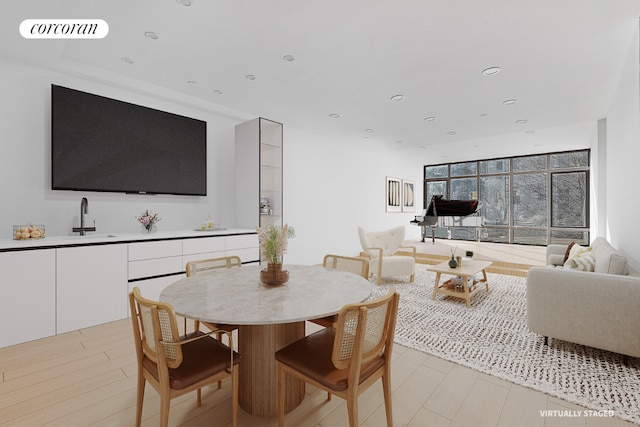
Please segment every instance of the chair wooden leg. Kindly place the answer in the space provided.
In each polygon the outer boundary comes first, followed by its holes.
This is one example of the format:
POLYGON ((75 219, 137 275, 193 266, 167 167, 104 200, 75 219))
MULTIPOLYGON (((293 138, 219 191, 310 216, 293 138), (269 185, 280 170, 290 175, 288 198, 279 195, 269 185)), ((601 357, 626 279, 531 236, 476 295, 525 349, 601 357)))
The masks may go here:
POLYGON ((169 414, 170 404, 170 399, 168 391, 166 394, 164 393, 161 394, 161 398, 160 419, 160 427, 167 427, 168 425, 169 414))
POLYGON ((390 370, 387 364, 387 369, 385 369, 385 373, 382 378, 383 390, 384 397, 385 403, 385 409, 387 421, 387 427, 393 427, 392 402, 391 382, 390 375, 390 370))
POLYGON ((347 398, 347 405, 349 424, 350 427, 358 427, 358 396, 356 392, 349 391, 347 398))
POLYGON ((286 384, 286 375, 283 364, 278 362, 277 365, 278 396, 278 409, 279 423, 279 427, 284 427, 285 406, 286 384))
POLYGON ((136 427, 140 427, 141 425, 142 414, 142 410, 144 399, 144 394, 146 382, 141 369, 139 369, 138 374, 137 390, 136 409, 136 427))
POLYGON ((415 274, 412 274, 410 277, 410 282, 414 282, 415 276, 415 274))
POLYGON ((238 423, 239 391, 239 371, 237 367, 233 370, 232 379, 232 426, 237 427, 238 423))
MULTIPOLYGON (((216 335, 218 341, 222 342, 222 338, 223 334, 222 332, 217 332, 216 335)), ((222 388, 222 381, 218 381, 217 385, 219 390, 222 388)))

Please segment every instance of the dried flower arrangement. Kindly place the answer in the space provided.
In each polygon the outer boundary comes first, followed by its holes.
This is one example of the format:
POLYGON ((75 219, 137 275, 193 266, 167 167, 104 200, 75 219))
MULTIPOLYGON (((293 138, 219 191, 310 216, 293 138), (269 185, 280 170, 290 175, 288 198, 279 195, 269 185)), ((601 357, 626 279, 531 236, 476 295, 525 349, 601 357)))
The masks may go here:
POLYGON ((260 246, 261 258, 265 259, 269 262, 275 264, 279 263, 282 256, 287 250, 288 239, 295 237, 295 229, 287 224, 283 226, 268 225, 265 230, 257 226, 258 237, 260 246))

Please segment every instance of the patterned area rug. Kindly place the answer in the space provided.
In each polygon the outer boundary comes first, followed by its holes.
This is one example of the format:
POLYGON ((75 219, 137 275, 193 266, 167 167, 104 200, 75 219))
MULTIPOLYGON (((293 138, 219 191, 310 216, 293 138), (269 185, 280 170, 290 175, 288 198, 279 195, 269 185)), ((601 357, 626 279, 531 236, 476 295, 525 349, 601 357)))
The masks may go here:
POLYGON ((401 296, 395 342, 535 390, 549 394, 592 410, 611 411, 620 418, 640 425, 640 359, 630 358, 626 366, 621 355, 558 340, 549 340, 549 346, 544 346, 542 337, 528 331, 526 320, 526 278, 488 274, 490 292, 480 292, 471 300, 472 308, 467 308, 463 299, 438 295, 435 302, 431 299, 435 274, 427 271, 425 265, 417 265, 415 284, 388 279, 374 289, 374 296, 382 296, 394 285, 401 296))

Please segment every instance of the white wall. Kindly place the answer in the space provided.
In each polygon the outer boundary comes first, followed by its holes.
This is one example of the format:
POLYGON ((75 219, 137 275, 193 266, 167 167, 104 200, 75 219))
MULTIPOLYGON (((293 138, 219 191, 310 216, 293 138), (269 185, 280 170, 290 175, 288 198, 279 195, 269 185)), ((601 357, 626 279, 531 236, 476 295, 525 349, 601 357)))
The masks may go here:
POLYGON ((230 226, 234 225, 235 190, 228 177, 233 176, 234 154, 234 125, 243 121, 190 105, 188 99, 167 100, 167 96, 150 96, 137 93, 135 88, 127 88, 121 84, 103 84, 18 63, 0 57, 0 130, 0 193, 2 206, 0 210, 0 239, 12 237, 12 225, 28 222, 45 224, 48 235, 70 235, 72 227, 79 226, 80 199, 87 196, 89 203, 88 226, 95 220, 98 233, 138 233, 140 228, 134 217, 146 209, 157 211, 162 219, 157 229, 170 231, 187 229, 198 226, 211 211, 215 222, 230 226), (196 118, 207 121, 208 153, 207 197, 152 195, 151 196, 93 192, 51 191, 50 179, 50 87, 52 83, 196 118))
MULTIPOLYGON (((216 222, 234 227, 235 209, 235 188, 228 178, 234 176, 234 155, 235 125, 248 119, 247 115, 235 118, 193 105, 179 94, 146 95, 128 82, 98 82, 27 65, 0 58, 0 86, 3 97, 0 101, 0 120, 2 132, 0 143, 0 171, 2 206, 0 210, 0 239, 10 239, 12 235, 11 225, 29 222, 45 224, 48 236, 72 234, 71 228, 79 225, 80 198, 87 197, 89 201, 88 225, 96 221, 97 233, 136 233, 141 230, 134 217, 146 209, 158 212, 162 219, 157 229, 167 231, 182 230, 198 226, 210 211, 216 222), (208 121, 208 197, 158 195, 152 196, 91 192, 56 191, 50 190, 50 87, 52 83, 208 121)), ((420 229, 408 223, 422 209, 422 165, 427 161, 396 150, 390 151, 369 148, 365 145, 333 140, 289 127, 285 122, 284 139, 284 202, 285 220, 297 229, 297 237, 291 241, 287 262, 319 263, 326 252, 357 254, 360 250, 357 232, 358 225, 373 229, 389 228, 398 225, 406 225, 407 238, 419 239, 420 229), (385 179, 387 175, 416 182, 416 213, 385 213, 385 179)))
POLYGON ((380 230, 400 225, 406 226, 406 239, 420 239, 420 228, 408 222, 422 211, 422 166, 426 161, 397 150, 369 149, 365 143, 333 140, 289 127, 285 123, 284 134, 284 221, 295 227, 297 236, 290 240, 286 263, 319 264, 326 253, 357 255, 361 249, 357 232, 358 225, 369 229, 380 230), (416 181, 416 213, 385 213, 385 180, 386 176, 416 181))
POLYGON ((625 252, 631 259, 631 264, 636 268, 640 267, 640 229, 638 221, 640 202, 638 187, 640 180, 640 93, 639 38, 637 32, 629 47, 628 54, 610 110, 607 122, 607 173, 606 182, 607 236, 615 247, 625 252))

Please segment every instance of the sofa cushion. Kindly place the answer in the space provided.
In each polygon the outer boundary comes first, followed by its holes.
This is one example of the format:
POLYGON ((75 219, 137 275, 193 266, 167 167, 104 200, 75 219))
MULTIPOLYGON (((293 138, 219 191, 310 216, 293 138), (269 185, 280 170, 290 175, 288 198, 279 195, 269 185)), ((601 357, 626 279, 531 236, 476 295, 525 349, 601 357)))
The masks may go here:
POLYGON ((601 237, 597 237, 592 244, 593 252, 595 263, 594 271, 600 273, 605 273, 621 275, 627 275, 628 273, 627 257, 622 253, 611 246, 607 240, 601 237))
POLYGON ((574 269, 582 271, 594 271, 595 260, 593 256, 591 247, 584 247, 576 244, 570 249, 568 258, 564 264, 564 268, 570 269, 574 269))

